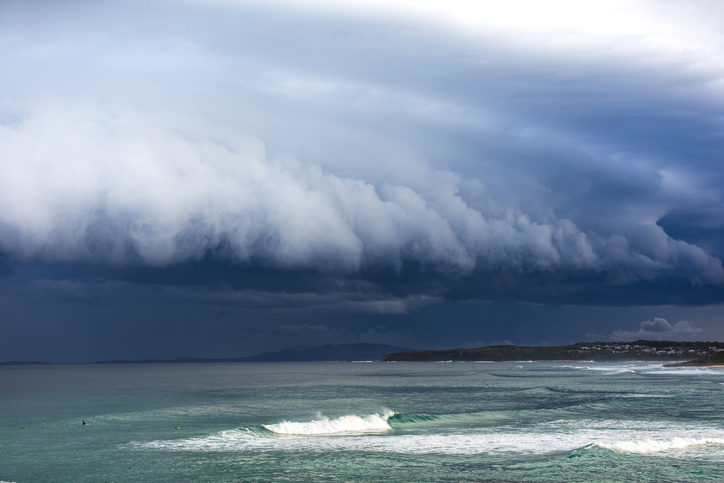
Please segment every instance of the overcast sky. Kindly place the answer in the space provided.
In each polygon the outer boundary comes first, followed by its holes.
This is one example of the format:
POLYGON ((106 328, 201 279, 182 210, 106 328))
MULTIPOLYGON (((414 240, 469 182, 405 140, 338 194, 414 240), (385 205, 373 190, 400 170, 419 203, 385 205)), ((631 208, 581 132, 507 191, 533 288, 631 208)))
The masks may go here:
POLYGON ((724 12, 720 1, 333 1, 204 1, 30 2, 7 0, 0 5, 0 358, 77 362, 120 358, 231 357, 296 345, 371 342, 418 348, 473 346, 504 342, 538 345, 596 339, 668 338, 682 340, 724 340, 724 12))

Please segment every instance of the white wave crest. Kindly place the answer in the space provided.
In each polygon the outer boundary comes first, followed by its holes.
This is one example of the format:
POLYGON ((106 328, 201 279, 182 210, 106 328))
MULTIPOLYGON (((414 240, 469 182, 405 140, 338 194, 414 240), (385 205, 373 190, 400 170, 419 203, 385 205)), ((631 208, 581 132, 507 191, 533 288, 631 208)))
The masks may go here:
POLYGON ((714 368, 708 368, 704 367, 700 368, 693 367, 675 367, 669 368, 663 367, 660 369, 641 373, 649 376, 649 374, 662 375, 672 375, 676 376, 687 375, 712 375, 723 376, 724 372, 720 369, 714 368))
POLYGON ((649 439, 630 441, 619 441, 611 443, 598 443, 597 446, 615 451, 628 453, 645 454, 654 453, 672 450, 683 449, 693 446, 697 446, 709 444, 724 444, 724 439, 719 438, 705 439, 678 437, 665 440, 655 440, 649 439))
POLYGON ((276 424, 262 425, 265 429, 278 434, 295 435, 320 435, 350 432, 373 431, 388 430, 390 427, 387 421, 389 417, 393 415, 393 412, 386 412, 382 414, 374 414, 365 416, 349 415, 344 416, 334 419, 324 418, 307 422, 296 422, 284 421, 276 424))
POLYGON ((229 430, 194 438, 129 444, 132 448, 172 451, 249 451, 265 452, 286 451, 307 451, 323 453, 343 451, 356 451, 407 454, 430 454, 463 455, 516 453, 521 454, 539 454, 562 453, 593 447, 624 453, 656 455, 676 458, 716 454, 716 458, 721 458, 724 441, 724 430, 715 427, 675 425, 631 420, 561 420, 542 423, 523 428, 505 425, 497 427, 441 430, 437 433, 401 434, 385 431, 375 432, 368 426, 359 430, 359 421, 373 421, 383 429, 390 429, 387 420, 393 413, 365 417, 349 416, 335 419, 312 421, 308 423, 286 423, 294 426, 270 425, 278 430, 279 435, 262 434, 246 429, 229 430), (313 435, 333 434, 335 428, 347 428, 335 432, 340 434, 334 437, 279 437, 290 434, 313 435), (352 417, 354 424, 342 423, 352 417), (281 432, 293 428, 295 432, 281 432))
POLYGON ((568 365, 564 366, 558 366, 562 368, 567 368, 577 370, 592 371, 603 372, 607 375, 611 375, 629 373, 637 373, 641 368, 633 366, 627 366, 621 367, 606 365, 602 365, 598 366, 594 365, 578 366, 573 366, 568 365))

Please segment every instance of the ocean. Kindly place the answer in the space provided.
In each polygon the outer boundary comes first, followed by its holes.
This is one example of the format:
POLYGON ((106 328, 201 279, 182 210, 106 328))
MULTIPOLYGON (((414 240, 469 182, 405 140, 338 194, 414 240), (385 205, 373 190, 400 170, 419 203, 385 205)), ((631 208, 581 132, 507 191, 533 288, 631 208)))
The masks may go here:
POLYGON ((724 481, 724 370, 700 368, 664 368, 660 364, 638 363, 549 362, 505 363, 245 363, 129 364, 0 366, 0 481, 7 482, 288 482, 679 482, 724 481))

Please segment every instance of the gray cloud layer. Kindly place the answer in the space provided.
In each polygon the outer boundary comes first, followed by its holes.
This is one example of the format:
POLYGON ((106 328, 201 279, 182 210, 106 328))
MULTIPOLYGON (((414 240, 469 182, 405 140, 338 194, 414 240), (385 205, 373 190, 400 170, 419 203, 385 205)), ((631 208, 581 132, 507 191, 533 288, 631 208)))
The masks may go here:
POLYGON ((102 112, 51 110, 23 120, 19 125, 0 128, 0 143, 9 162, 0 166, 1 248, 21 260, 55 262, 94 262, 120 265, 133 262, 161 266, 199 259, 223 245, 227 257, 236 262, 258 261, 280 269, 307 269, 348 275, 368 268, 399 270, 404 262, 418 263, 444 273, 470 274, 475 268, 511 267, 521 271, 558 269, 609 272, 619 284, 678 271, 695 283, 721 283, 724 277, 720 262, 696 246, 671 239, 659 228, 654 254, 646 255, 632 249, 625 237, 585 234, 569 219, 537 221, 514 205, 495 214, 479 201, 477 209, 461 193, 464 180, 454 173, 426 168, 429 184, 416 189, 394 183, 377 186, 359 179, 337 176, 320 168, 284 158, 269 160, 260 141, 246 137, 213 141, 202 133, 159 128, 153 117, 119 116, 113 118, 102 112))
MULTIPOLYGON (((644 283, 716 288, 708 300, 720 298, 724 277, 716 234, 723 226, 721 175, 714 165, 721 157, 721 67, 690 33, 653 31, 639 37, 601 33, 576 38, 554 30, 539 34, 481 26, 473 36, 457 35, 434 23, 397 17, 357 19, 345 12, 301 9, 287 15, 258 5, 126 4, 56 6, 34 12, 26 4, 9 2, 3 6, 0 88, 8 94, 0 101, 0 250, 16 263, 84 264, 121 268, 129 266, 167 267, 215 258, 231 265, 380 281, 375 274, 388 273, 391 280, 406 280, 406 266, 433 280, 418 291, 446 295, 459 280, 474 287, 460 297, 492 296, 493 276, 524 283, 529 276, 552 280, 564 287, 554 299, 565 302, 581 283, 613 288, 644 283), (685 218, 668 218, 680 239, 674 239, 656 222, 683 209, 709 213, 705 220, 714 232, 705 241, 685 218), (686 40, 687 51, 669 40, 686 40)), ((676 16, 675 4, 666 4, 664 18, 676 16)), ((719 26, 708 26, 711 38, 721 38, 719 26)))

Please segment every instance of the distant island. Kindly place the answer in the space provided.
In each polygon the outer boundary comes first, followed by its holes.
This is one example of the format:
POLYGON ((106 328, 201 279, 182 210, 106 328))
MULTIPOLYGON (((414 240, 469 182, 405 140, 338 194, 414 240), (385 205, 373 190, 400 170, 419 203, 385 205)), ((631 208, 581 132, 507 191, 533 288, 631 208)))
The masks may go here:
POLYGON ((508 345, 498 345, 475 348, 465 348, 441 350, 415 350, 386 354, 382 360, 386 361, 529 361, 564 361, 575 360, 608 361, 647 361, 664 362, 689 360, 707 356, 724 357, 724 342, 685 342, 638 340, 633 342, 584 342, 563 346, 535 347, 508 345))

